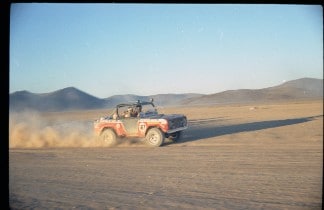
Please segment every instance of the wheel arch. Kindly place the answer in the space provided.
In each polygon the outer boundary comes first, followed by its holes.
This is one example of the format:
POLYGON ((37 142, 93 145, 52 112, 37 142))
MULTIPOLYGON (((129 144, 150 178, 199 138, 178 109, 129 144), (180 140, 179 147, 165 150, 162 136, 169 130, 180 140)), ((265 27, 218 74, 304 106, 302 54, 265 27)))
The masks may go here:
POLYGON ((162 129, 158 126, 154 125, 151 125, 153 126, 149 126, 146 130, 145 132, 145 136, 146 136, 149 130, 153 128, 156 128, 160 130, 163 134, 164 136, 165 134, 162 129))
POLYGON ((110 130, 114 132, 117 137, 118 137, 118 135, 114 128, 110 127, 105 127, 101 129, 100 134, 100 135, 106 130, 110 130))

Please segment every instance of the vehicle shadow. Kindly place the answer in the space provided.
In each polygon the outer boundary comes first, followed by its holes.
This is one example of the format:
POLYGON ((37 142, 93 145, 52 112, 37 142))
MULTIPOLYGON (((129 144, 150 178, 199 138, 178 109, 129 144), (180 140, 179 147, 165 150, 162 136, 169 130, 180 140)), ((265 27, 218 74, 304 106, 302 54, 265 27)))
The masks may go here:
POLYGON ((300 118, 277 120, 254 122, 240 124, 224 125, 219 125, 221 120, 212 118, 210 119, 202 119, 189 121, 188 129, 184 131, 181 139, 176 143, 182 143, 192 141, 200 140, 208 138, 220 136, 230 134, 234 134, 242 132, 247 132, 279 127, 303 123, 313 120, 318 117, 322 117, 324 115, 318 115, 320 116, 315 116, 300 118))

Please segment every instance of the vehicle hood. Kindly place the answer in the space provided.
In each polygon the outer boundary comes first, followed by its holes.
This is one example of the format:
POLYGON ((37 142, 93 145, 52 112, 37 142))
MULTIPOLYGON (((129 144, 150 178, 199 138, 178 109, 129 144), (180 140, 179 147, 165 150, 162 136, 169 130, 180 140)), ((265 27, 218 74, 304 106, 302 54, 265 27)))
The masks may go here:
POLYGON ((157 114, 155 115, 147 116, 144 118, 153 119, 162 119, 171 120, 185 117, 184 115, 180 114, 168 114, 170 115, 162 114, 157 114))
POLYGON ((171 120, 186 117, 184 115, 180 114, 171 114, 169 115, 165 115, 161 116, 162 119, 171 120))

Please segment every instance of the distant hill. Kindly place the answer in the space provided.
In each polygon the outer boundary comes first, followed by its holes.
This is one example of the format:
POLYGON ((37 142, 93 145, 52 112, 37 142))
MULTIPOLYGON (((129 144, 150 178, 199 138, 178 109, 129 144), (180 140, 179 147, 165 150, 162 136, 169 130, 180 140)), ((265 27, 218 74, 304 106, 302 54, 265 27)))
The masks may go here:
POLYGON ((153 98, 157 106, 186 105, 209 104, 249 103, 265 101, 282 101, 293 100, 316 99, 323 99, 323 79, 302 78, 297 80, 292 80, 277 86, 261 89, 250 89, 230 90, 218 93, 206 95, 193 93, 183 94, 160 94, 148 96, 142 96, 130 94, 120 95, 115 95, 107 98, 101 99, 84 92, 73 87, 68 87, 63 89, 48 93, 37 94, 26 91, 18 91, 10 94, 9 102, 11 111, 33 110, 45 112, 46 111, 57 111, 80 110, 94 109, 111 108, 120 103, 134 102, 138 100, 147 101, 153 98))
POLYGON ((142 96, 130 94, 122 95, 116 95, 109 97, 105 99, 105 103, 106 107, 113 107, 118 104, 120 103, 135 102, 138 100, 145 101, 149 101, 152 97, 153 101, 154 99, 155 105, 162 106, 178 105, 182 100, 191 98, 194 97, 201 96, 204 94, 187 93, 189 94, 161 94, 146 96, 142 96))
POLYGON ((297 100, 318 99, 323 99, 323 79, 303 78, 295 80, 289 81, 277 86, 267 88, 259 89, 248 89, 230 90, 218 93, 193 98, 185 99, 180 103, 190 105, 201 104, 219 104, 242 103, 264 102, 279 101, 297 100))
POLYGON ((37 94, 26 91, 20 91, 10 94, 10 100, 9 98, 10 106, 10 110, 16 111, 23 110, 51 111, 62 111, 80 109, 91 109, 102 108, 106 102, 102 99, 100 99, 88 94, 73 87, 69 87, 53 92, 49 93, 37 94))
POLYGON ((114 107, 120 103, 130 103, 135 102, 138 100, 145 101, 149 101, 152 97, 154 100, 156 105, 160 106, 177 105, 181 100, 196 96, 200 96, 203 94, 162 94, 147 96, 142 96, 129 94, 123 95, 115 95, 104 99, 100 99, 84 92, 73 87, 69 87, 49 93, 38 94, 25 91, 18 91, 10 94, 10 100, 9 98, 10 108, 11 111, 17 111, 32 110, 44 112, 49 111, 58 111, 81 110, 95 109, 110 108, 114 107))

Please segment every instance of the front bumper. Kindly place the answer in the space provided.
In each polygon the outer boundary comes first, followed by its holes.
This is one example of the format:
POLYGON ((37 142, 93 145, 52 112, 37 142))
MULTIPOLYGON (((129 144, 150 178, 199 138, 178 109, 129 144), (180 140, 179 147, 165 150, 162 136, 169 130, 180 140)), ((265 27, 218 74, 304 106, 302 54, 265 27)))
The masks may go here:
POLYGON ((170 130, 169 129, 166 133, 170 134, 173 133, 184 130, 188 128, 188 126, 183 127, 177 128, 170 130))

